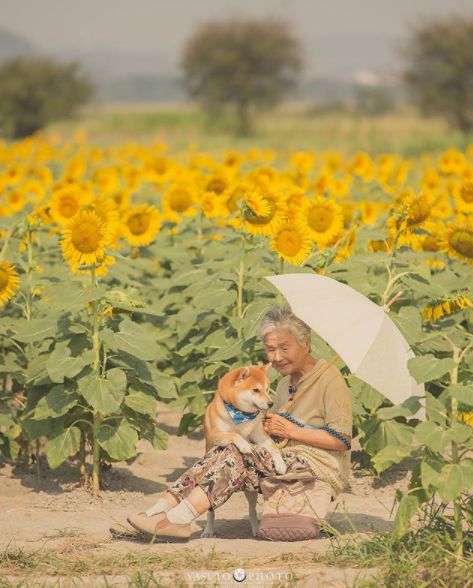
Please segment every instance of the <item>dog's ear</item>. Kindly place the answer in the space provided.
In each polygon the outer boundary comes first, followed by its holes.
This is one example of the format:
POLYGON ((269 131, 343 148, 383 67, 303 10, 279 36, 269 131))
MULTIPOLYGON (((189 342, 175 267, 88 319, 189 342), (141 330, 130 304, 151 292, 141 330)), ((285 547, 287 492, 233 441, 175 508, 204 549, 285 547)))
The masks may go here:
POLYGON ((237 383, 247 378, 250 374, 250 367, 245 367, 243 368, 235 368, 231 370, 222 377, 219 381, 218 386, 218 390, 225 390, 232 387, 237 383))
POLYGON ((251 372, 250 367, 246 366, 243 368, 241 368, 239 373, 236 379, 236 382, 242 381, 248 378, 249 377, 251 372))
POLYGON ((267 372, 272 365, 272 362, 270 362, 262 366, 265 371, 267 372))

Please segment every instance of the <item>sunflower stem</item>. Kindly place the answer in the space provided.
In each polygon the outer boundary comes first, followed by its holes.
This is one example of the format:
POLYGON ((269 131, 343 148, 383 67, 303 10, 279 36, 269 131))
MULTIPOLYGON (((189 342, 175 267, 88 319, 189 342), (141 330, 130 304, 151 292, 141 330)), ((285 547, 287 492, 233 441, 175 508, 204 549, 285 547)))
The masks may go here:
MULTIPOLYGON (((93 496, 98 496, 100 488, 100 447, 98 439, 102 418, 99 412, 94 412, 93 419, 92 451, 93 455, 92 478, 92 492, 93 496)), ((94 359, 93 370, 97 380, 100 378, 100 352, 99 329, 99 320, 98 303, 95 298, 93 302, 92 323, 92 336, 94 359)), ((91 269, 92 288, 97 287, 97 282, 95 273, 95 269, 91 269)))
POLYGON ((80 436, 79 459, 79 468, 81 485, 85 487, 88 481, 88 475, 86 461, 86 430, 84 427, 80 427, 80 436))
POLYGON ((245 253, 246 249, 245 246, 246 244, 245 239, 243 236, 241 243, 240 257, 238 273, 237 294, 237 318, 240 319, 238 323, 238 337, 242 337, 242 329, 241 320, 243 317, 243 301, 244 285, 245 263, 245 253))
MULTIPOLYGON (((457 556, 462 557, 463 555, 463 546, 464 538, 462 524, 462 511, 460 499, 460 495, 453 500, 454 510, 455 542, 455 551, 457 556)), ((450 372, 450 380, 452 385, 458 384, 458 373, 460 361, 460 349, 456 346, 453 350, 453 358, 455 362, 455 365, 450 372)), ((457 420, 458 403, 456 399, 450 396, 450 406, 451 426, 453 427, 457 420)), ((453 464, 459 464, 459 450, 458 443, 453 440, 451 444, 452 460, 453 464)))
POLYGON ((92 493, 94 497, 98 497, 100 488, 100 446, 98 442, 98 435, 101 425, 101 419, 100 415, 96 412, 93 419, 93 459, 92 482, 92 493))
POLYGON ((30 320, 31 319, 32 309, 33 287, 33 282, 32 278, 33 270, 33 259, 32 236, 32 232, 31 227, 28 226, 27 235, 27 246, 28 264, 27 275, 28 273, 27 282, 27 319, 30 320))
POLYGON ((39 481, 41 478, 41 472, 40 451, 40 441, 38 438, 36 441, 35 452, 36 466, 36 470, 37 480, 39 481))

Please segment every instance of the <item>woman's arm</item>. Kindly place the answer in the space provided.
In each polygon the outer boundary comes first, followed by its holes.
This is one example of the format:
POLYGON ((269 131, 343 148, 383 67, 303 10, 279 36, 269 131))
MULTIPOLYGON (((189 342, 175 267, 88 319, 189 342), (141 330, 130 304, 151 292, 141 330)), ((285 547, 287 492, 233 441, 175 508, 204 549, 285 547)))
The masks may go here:
MULTIPOLYGON (((295 426, 294 430, 289 438, 290 439, 316 447, 337 451, 345 451, 349 448, 341 441, 326 431, 322 430, 304 428, 296 425, 295 426)), ((351 437, 345 437, 350 441, 351 441, 351 437)))
MULTIPOLYGON (((301 427, 276 414, 267 413, 263 426, 265 431, 270 435, 286 438, 316 447, 337 451, 346 451, 347 447, 344 443, 326 431, 301 427)), ((346 436, 349 441, 351 437, 346 436)))

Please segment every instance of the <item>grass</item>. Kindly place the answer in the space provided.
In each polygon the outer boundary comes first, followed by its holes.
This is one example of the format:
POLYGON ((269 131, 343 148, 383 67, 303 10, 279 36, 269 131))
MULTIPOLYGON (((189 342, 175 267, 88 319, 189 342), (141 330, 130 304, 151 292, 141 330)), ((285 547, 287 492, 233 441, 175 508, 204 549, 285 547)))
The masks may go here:
POLYGON ((158 140, 168 145, 172 153, 185 151, 190 145, 214 155, 226 149, 244 150, 252 147, 269 148, 286 153, 295 150, 310 150, 337 149, 349 154, 361 149, 371 153, 394 152, 409 156, 416 156, 425 152, 438 152, 453 146, 463 149, 468 145, 468 140, 458 133, 451 131, 443 120, 437 118, 423 119, 408 109, 377 117, 364 117, 354 112, 341 112, 316 113, 307 105, 285 105, 276 110, 257 114, 253 134, 247 137, 236 137, 233 131, 233 121, 231 113, 209 118, 196 108, 188 105, 159 105, 101 105, 90 106, 76 119, 51 126, 50 130, 69 137, 79 128, 87 132, 89 140, 94 144, 109 145, 129 141, 148 143, 158 140))
MULTIPOLYGON (((9 547, 0 554, 0 588, 19 586, 41 586, 56 579, 69 581, 94 578, 103 580, 102 586, 109 586, 110 577, 118 575, 125 578, 129 587, 187 586, 186 574, 191 570, 205 570, 223 573, 232 571, 236 568, 292 571, 291 581, 279 585, 289 586, 297 582, 302 568, 306 574, 310 568, 331 567, 341 570, 348 568, 368 571, 364 579, 359 579, 355 585, 360 588, 417 588, 434 586, 440 588, 473 588, 473 533, 467 534, 464 557, 455 556, 451 528, 439 517, 432 525, 409 533, 401 539, 395 540, 391 534, 379 532, 342 536, 333 529, 330 533, 330 546, 324 554, 296 549, 273 556, 254 558, 242 558, 230 553, 192 548, 160 553, 154 548, 117 553, 103 552, 104 544, 81 540, 69 540, 57 549, 41 548, 33 552, 16 547, 9 547)), ((207 581, 201 585, 213 585, 207 581)))
POLYGON ((463 543, 463 556, 457 555, 455 537, 455 531, 452 517, 444 515, 441 510, 434 512, 425 506, 423 512, 425 517, 416 530, 412 530, 398 540, 391 533, 375 532, 366 538, 361 535, 353 535, 348 541, 335 532, 331 536, 331 549, 321 556, 314 557, 314 561, 322 562, 328 565, 346 566, 374 567, 380 569, 377 574, 356 584, 360 588, 417 588, 434 586, 440 588, 473 588, 471 573, 473 566, 473 531, 471 527, 466 530, 463 543))

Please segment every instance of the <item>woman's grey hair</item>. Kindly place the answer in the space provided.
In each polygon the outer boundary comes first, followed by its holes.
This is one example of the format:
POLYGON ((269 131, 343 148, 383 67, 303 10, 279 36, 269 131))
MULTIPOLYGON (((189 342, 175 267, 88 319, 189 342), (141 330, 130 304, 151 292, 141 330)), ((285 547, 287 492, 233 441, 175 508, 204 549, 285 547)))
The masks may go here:
POLYGON ((292 332, 300 344, 302 345, 311 338, 311 331, 310 327, 296 316, 288 306, 275 306, 266 312, 259 323, 258 334, 261 340, 270 332, 276 329, 286 329, 292 332))

